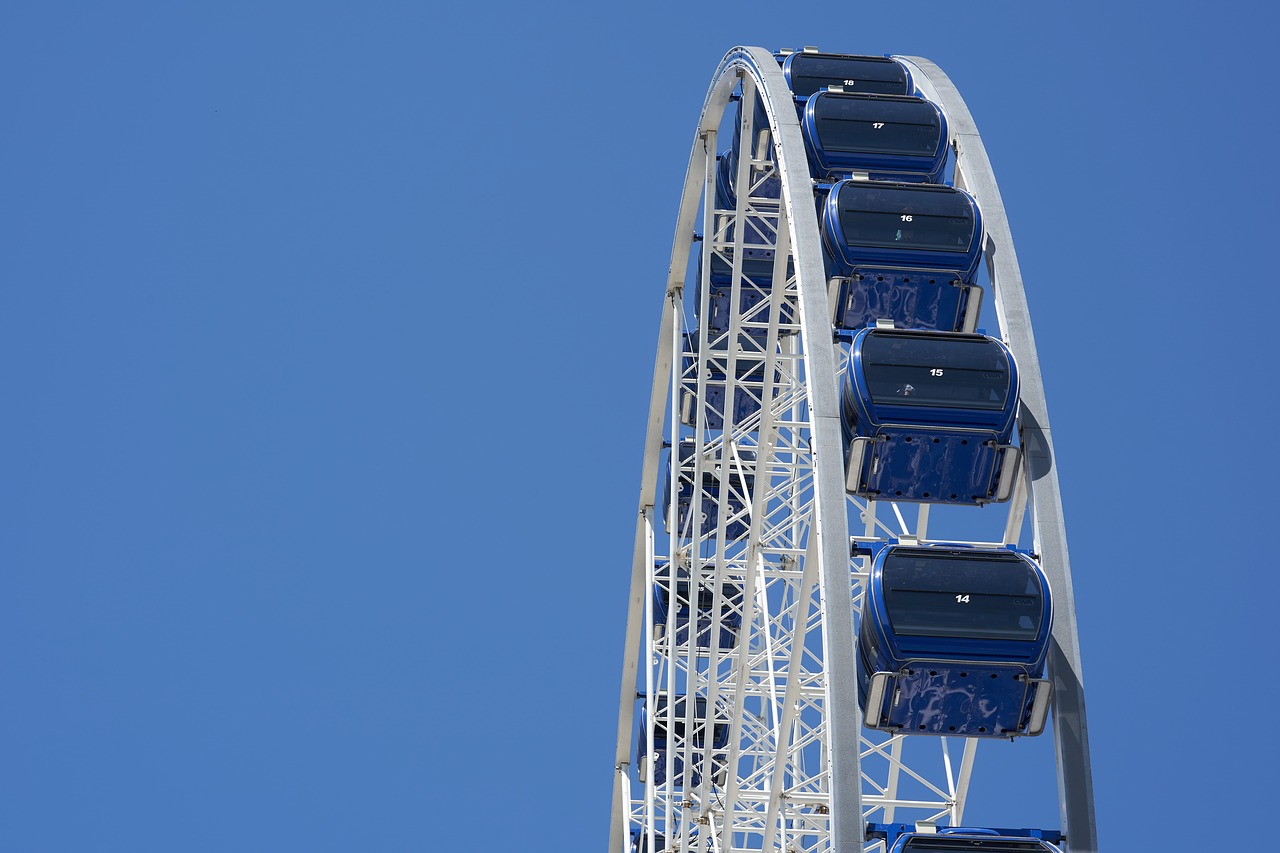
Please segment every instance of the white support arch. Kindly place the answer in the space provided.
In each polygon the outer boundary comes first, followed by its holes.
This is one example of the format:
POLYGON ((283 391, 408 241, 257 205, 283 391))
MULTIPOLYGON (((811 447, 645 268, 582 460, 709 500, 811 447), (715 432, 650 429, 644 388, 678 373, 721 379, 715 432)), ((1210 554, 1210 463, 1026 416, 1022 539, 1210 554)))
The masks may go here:
MULTIPOLYGON (((884 846, 863 839, 867 820, 960 824, 975 763, 977 741, 890 735, 863 729, 858 701, 855 619, 866 579, 864 557, 850 558, 850 526, 866 539, 926 539, 930 516, 927 504, 906 517, 898 505, 846 498, 839 406, 839 346, 834 344, 813 185, 792 95, 775 58, 762 48, 737 47, 723 57, 706 95, 687 169, 665 292, 646 432, 619 703, 609 851, 629 851, 632 830, 644 830, 647 853, 665 846, 684 851, 793 850, 799 853, 859 853, 884 846), (746 129, 757 100, 768 120, 768 133, 739 133, 732 205, 716 199, 722 120, 736 100, 746 129), (686 271, 707 282, 714 262, 731 271, 727 330, 710 330, 707 290, 696 300, 686 271), (747 254, 773 258, 769 280, 744 268, 747 254), (677 716, 670 696, 701 696, 704 717, 689 700, 677 716), (633 767, 640 753, 661 756, 660 766, 633 767), (667 620, 655 623, 657 594, 665 595, 667 620), (724 392, 719 410, 713 405, 712 386, 724 392), (638 709, 649 724, 636 733, 638 709), (676 617, 682 594, 688 616, 676 617)), ((1050 673, 1057 691, 1053 708, 1063 820, 1072 853, 1096 850, 1080 664, 1061 510, 1040 376, 1017 264, 995 181, 972 119, 948 78, 926 59, 900 58, 951 121, 956 182, 977 197, 987 223, 986 257, 998 321, 1024 376, 1020 428, 1027 462, 993 542, 1016 543, 1030 498, 1035 544, 1055 591, 1055 630, 1050 673)))

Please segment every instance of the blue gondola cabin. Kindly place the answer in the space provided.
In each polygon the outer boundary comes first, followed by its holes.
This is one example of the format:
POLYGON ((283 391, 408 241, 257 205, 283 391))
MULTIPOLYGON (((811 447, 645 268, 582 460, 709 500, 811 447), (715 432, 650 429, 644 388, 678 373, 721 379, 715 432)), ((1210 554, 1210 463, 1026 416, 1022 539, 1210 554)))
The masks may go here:
POLYGON ((714 720, 708 718, 706 696, 693 696, 693 722, 690 728, 686 719, 688 696, 677 696, 671 708, 672 720, 668 728, 668 695, 664 692, 656 696, 654 720, 654 752, 650 757, 647 748, 648 703, 642 704, 637 740, 637 769, 639 782, 660 785, 667 781, 667 750, 673 748, 672 763, 673 785, 677 786, 683 784, 684 762, 682 755, 685 744, 691 748, 695 764, 691 769, 691 785, 696 786, 702 782, 701 763, 708 747, 711 751, 712 781, 718 784, 722 783, 726 768, 730 722, 718 713, 714 720))
MULTIPOLYGON (((706 360, 700 398, 698 377, 699 363, 696 334, 687 334, 685 338, 682 370, 680 415, 682 423, 697 428, 699 414, 703 417, 702 428, 714 430, 724 430, 729 403, 727 378, 730 368, 727 349, 712 347, 706 360), (699 398, 703 404, 700 411, 698 404, 699 398)), ((732 368, 735 376, 732 404, 732 420, 736 426, 754 431, 758 428, 759 416, 766 393, 763 341, 744 331, 739 335, 732 368)), ((719 342, 724 345, 729 339, 723 336, 719 342)), ((774 394, 777 386, 777 374, 775 369, 774 394)))
POLYGON ((1011 352, 1000 341, 983 335, 899 330, 883 327, 863 329, 853 337, 842 390, 842 423, 846 444, 846 490, 869 499, 976 505, 1008 500, 1018 469, 1020 450, 1011 444, 1019 399, 1018 373, 1011 352))
MULTIPOLYGON (((695 439, 685 438, 679 444, 678 489, 675 502, 677 535, 684 539, 715 534, 719 519, 719 502, 722 488, 727 484, 728 488, 722 502, 730 515, 726 520, 726 538, 732 540, 747 535, 749 522, 747 512, 750 506, 754 475, 748 472, 754 468, 755 456, 749 452, 740 453, 741 468, 731 460, 727 469, 720 459, 704 458, 701 468, 702 481, 699 531, 693 531, 690 516, 695 503, 694 474, 695 439)), ((663 503, 668 532, 671 530, 672 511, 670 467, 671 463, 669 457, 664 486, 663 503)))
MULTIPOLYGON (((772 292, 775 250, 746 250, 740 267, 738 314, 740 334, 757 340, 759 349, 763 349, 767 339, 769 319, 769 300, 772 292)), ((695 296, 695 316, 701 325, 705 325, 713 348, 724 352, 733 317, 732 291, 734 280, 732 262, 719 252, 712 252, 709 263, 709 286, 704 285, 702 264, 699 258, 695 296), (705 288, 708 305, 704 319, 702 304, 705 288)), ((778 335, 789 334, 797 313, 793 299, 783 295, 780 305, 779 323, 783 325, 778 335)), ((794 264, 788 259, 787 276, 794 275, 794 264)))
POLYGON ((962 190, 930 184, 842 181, 832 185, 821 203, 819 219, 831 288, 833 321, 838 328, 857 329, 879 320, 888 320, 903 328, 970 332, 976 325, 982 290, 975 283, 984 241, 981 215, 974 199, 962 190))
POLYGON ((714 583, 704 580, 692 584, 687 569, 677 568, 673 592, 670 562, 662 561, 656 566, 653 593, 653 637, 655 641, 662 641, 667 635, 669 625, 674 621, 673 642, 678 646, 688 646, 692 632, 695 639, 695 649, 701 650, 710 649, 713 632, 713 618, 718 611, 718 649, 731 650, 736 646, 742 619, 742 587, 740 583, 721 583, 720 603, 717 609, 714 583))
POLYGON ((941 545, 919 546, 880 546, 874 554, 859 626, 859 695, 866 727, 899 733, 1005 738, 1042 733, 1052 686, 1044 678, 1052 624, 1052 602, 1047 578, 1030 556, 1008 549, 981 549, 941 545))

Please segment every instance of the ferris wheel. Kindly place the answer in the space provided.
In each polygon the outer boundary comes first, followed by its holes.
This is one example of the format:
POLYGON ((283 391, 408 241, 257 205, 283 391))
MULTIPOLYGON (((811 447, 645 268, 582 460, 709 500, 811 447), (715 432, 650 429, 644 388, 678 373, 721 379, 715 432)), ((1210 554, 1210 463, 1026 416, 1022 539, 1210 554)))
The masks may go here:
POLYGON ((1022 282, 1000 195, 977 128, 956 88, 935 64, 917 57, 875 57, 738 47, 722 59, 705 98, 683 188, 666 286, 645 441, 620 694, 609 853, 696 851, 1097 851, 1089 747, 1071 576, 1045 398, 1022 282), (1043 734, 1054 742, 1061 826, 1029 827, 1014 813, 995 827, 964 823, 970 784, 983 740, 1021 740, 1043 734))

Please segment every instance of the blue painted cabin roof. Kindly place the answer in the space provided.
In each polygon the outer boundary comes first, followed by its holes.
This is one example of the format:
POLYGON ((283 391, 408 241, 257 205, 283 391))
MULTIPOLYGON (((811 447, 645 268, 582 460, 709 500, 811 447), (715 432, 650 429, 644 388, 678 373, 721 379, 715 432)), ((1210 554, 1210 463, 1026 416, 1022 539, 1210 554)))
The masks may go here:
POLYGON ((897 824, 869 823, 866 830, 867 840, 884 840, 889 853, 911 853, 915 851, 933 851, 937 853, 959 853, 964 850, 992 853, 1062 853, 1057 844, 1064 840, 1060 831, 1031 828, 1015 828, 939 827, 932 833, 919 832, 914 824, 897 824))

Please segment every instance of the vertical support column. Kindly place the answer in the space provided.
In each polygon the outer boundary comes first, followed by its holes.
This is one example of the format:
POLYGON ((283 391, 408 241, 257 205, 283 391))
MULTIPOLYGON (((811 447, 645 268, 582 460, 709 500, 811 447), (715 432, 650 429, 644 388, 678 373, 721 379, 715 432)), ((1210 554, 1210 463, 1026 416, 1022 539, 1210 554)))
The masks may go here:
POLYGON ((806 386, 810 410, 814 498, 813 521, 809 535, 818 539, 812 550, 819 560, 826 687, 825 717, 830 781, 832 850, 836 853, 863 853, 860 754, 861 713, 857 699, 856 641, 852 610, 852 592, 843 473, 843 444, 839 414, 835 348, 832 341, 825 272, 809 168, 792 95, 773 55, 760 48, 735 48, 725 61, 741 56, 759 82, 760 96, 770 119, 786 217, 789 224, 796 272, 806 386))

